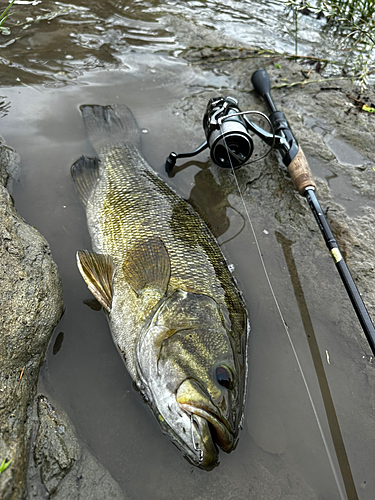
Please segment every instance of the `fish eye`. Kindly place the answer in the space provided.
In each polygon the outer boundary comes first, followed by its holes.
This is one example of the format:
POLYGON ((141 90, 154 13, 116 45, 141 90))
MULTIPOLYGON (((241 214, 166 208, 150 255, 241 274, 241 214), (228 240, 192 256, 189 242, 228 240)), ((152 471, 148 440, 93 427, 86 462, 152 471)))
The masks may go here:
POLYGON ((218 383, 222 386, 229 390, 233 387, 232 376, 232 375, 229 369, 224 366, 220 366, 216 368, 216 378, 218 383))

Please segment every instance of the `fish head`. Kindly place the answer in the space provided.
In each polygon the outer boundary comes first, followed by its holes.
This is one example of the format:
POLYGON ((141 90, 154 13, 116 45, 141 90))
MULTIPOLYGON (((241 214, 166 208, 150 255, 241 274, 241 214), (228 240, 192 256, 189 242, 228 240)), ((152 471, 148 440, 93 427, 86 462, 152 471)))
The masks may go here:
POLYGON ((235 447, 242 417, 246 375, 243 363, 239 362, 225 319, 217 302, 209 296, 178 290, 163 302, 144 329, 139 339, 136 350, 136 363, 142 392, 158 420, 163 430, 182 451, 188 460, 198 467, 209 470, 218 464, 218 447, 229 453, 235 447))

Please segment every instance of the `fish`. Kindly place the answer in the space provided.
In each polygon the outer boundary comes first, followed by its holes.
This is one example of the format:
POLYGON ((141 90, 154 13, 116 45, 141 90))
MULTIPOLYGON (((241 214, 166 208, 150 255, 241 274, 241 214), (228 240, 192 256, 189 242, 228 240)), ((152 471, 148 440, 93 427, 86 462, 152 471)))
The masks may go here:
POLYGON ((131 111, 124 104, 106 106, 84 104, 80 109, 86 130, 97 157, 81 157, 71 166, 71 174, 78 194, 85 207, 88 227, 92 243, 92 250, 79 250, 76 255, 78 268, 90 291, 102 306, 107 316, 113 340, 135 385, 152 411, 162 430, 179 449, 191 464, 209 471, 219 464, 219 448, 228 453, 236 447, 244 416, 247 374, 247 349, 250 326, 245 302, 221 249, 205 221, 189 203, 181 198, 151 167, 141 154, 141 134, 131 111))

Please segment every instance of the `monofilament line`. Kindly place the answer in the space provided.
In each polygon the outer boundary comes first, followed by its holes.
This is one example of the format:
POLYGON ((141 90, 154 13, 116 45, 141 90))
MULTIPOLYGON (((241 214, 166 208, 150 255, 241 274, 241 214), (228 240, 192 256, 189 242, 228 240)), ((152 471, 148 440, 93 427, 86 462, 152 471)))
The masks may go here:
POLYGON ((329 461, 332 471, 340 496, 341 500, 347 500, 347 497, 343 490, 340 479, 338 474, 326 439, 323 430, 306 378, 300 361, 282 313, 271 282, 268 274, 257 237, 239 185, 231 159, 231 156, 220 124, 220 130, 223 135, 224 142, 227 152, 233 175, 246 215, 250 227, 252 232, 264 273, 274 301, 293 353, 304 384, 317 424, 329 461))

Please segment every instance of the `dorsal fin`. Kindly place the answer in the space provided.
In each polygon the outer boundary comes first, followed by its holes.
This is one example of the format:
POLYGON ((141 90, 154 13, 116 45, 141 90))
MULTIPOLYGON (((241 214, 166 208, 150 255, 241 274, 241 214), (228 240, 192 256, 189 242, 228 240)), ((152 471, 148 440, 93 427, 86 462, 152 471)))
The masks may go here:
POLYGON ((77 191, 83 203, 86 205, 91 193, 97 182, 99 178, 99 162, 98 158, 90 158, 83 156, 72 165, 71 170, 71 174, 77 191))
POLYGON ((85 250, 79 250, 77 253, 77 263, 79 270, 89 289, 94 296, 108 313, 111 311, 112 298, 113 294, 112 283, 114 271, 114 265, 111 257, 103 254, 99 254, 85 250))
POLYGON ((145 288, 151 288, 158 292, 161 296, 165 294, 168 286, 171 270, 169 254, 164 244, 160 238, 156 237, 149 239, 136 242, 127 254, 123 266, 123 271, 125 279, 134 291, 139 295, 145 288))

